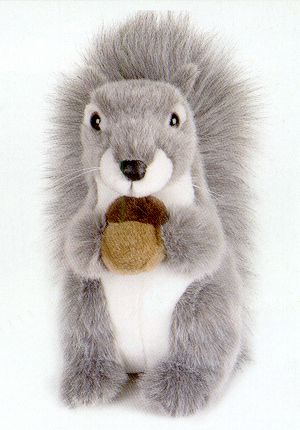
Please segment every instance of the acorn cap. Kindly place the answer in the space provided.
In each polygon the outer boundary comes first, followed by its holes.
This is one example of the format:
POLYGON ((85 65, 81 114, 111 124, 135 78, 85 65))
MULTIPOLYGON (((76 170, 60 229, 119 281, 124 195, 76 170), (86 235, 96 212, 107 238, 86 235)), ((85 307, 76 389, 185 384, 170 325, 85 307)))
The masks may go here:
POLYGON ((151 224, 156 227, 157 227, 167 222, 168 218, 167 210, 163 202, 152 196, 139 198, 123 196, 113 202, 106 214, 107 222, 118 223, 129 221, 135 221, 147 224, 151 224))

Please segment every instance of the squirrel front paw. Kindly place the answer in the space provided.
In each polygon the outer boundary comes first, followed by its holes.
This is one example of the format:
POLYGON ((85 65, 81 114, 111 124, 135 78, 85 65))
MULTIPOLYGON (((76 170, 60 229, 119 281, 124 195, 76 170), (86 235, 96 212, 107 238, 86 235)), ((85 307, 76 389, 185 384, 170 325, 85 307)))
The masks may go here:
POLYGON ((206 385, 202 379, 200 373, 193 369, 189 369, 175 362, 162 362, 155 368, 145 373, 140 382, 140 387, 146 399, 162 408, 164 412, 172 416, 182 416, 189 415, 196 412, 196 410, 205 406, 208 400, 208 393, 206 385))
POLYGON ((88 212, 78 214, 71 222, 67 230, 65 246, 65 253, 68 263, 73 271, 77 274, 85 278, 95 279, 99 277, 102 271, 105 270, 100 258, 100 246, 103 229, 104 227, 98 223, 96 214, 88 212))
POLYGON ((225 241, 221 223, 214 206, 208 204, 200 206, 192 205, 187 208, 172 210, 168 221, 162 227, 162 234, 166 251, 166 258, 165 262, 173 269, 186 273, 194 273, 196 277, 201 277, 214 271, 219 265, 225 250, 225 241))
POLYGON ((64 403, 71 407, 96 403, 98 401, 109 402, 116 398, 127 381, 128 376, 120 365, 116 363, 108 361, 99 361, 101 362, 79 364, 76 366, 70 366, 64 370, 61 388, 61 393, 64 403))

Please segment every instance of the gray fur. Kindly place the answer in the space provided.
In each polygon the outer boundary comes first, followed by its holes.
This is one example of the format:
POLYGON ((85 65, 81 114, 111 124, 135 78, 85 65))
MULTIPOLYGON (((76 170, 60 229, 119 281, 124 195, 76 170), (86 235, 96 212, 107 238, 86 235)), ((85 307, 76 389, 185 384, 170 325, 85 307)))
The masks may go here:
POLYGON ((117 362, 116 357, 113 334, 107 310, 102 286, 99 280, 85 280, 69 273, 65 285, 64 308, 64 331, 63 342, 65 349, 65 360, 67 364, 64 371, 61 392, 64 402, 73 407, 79 404, 86 404, 101 400, 110 401, 120 393, 122 386, 126 383, 128 376, 117 362))
POLYGON ((200 202, 197 206, 193 205, 187 208, 181 209, 177 208, 170 212, 169 216, 169 220, 162 228, 166 249, 167 258, 166 263, 174 270, 187 273, 195 273, 195 278, 203 275, 212 273, 219 265, 224 252, 224 238, 221 225, 214 207, 207 202, 200 202))
POLYGON ((146 397, 158 403, 171 415, 187 415, 199 408, 204 407, 216 390, 222 389, 235 365, 241 344, 242 310, 240 304, 241 298, 240 283, 230 258, 228 254, 213 276, 208 276, 201 281, 196 281, 189 286, 176 305, 171 330, 171 338, 170 356, 168 361, 161 363, 144 376, 141 385, 146 397))
POLYGON ((185 18, 159 17, 152 13, 143 13, 119 28, 96 38, 93 46, 85 57, 85 64, 71 77, 66 77, 57 90, 52 140, 50 173, 54 191, 50 209, 55 231, 56 253, 59 264, 67 272, 65 317, 66 321, 65 351, 66 365, 62 388, 64 399, 71 405, 116 397, 128 378, 118 363, 111 325, 101 284, 101 273, 105 270, 99 254, 102 230, 101 214, 96 211, 96 170, 85 174, 82 168, 98 167, 100 158, 108 147, 112 148, 117 160, 135 158, 150 162, 156 148, 161 147, 174 163, 173 181, 190 167, 197 199, 193 206, 170 214, 170 218, 163 231, 167 252, 166 264, 180 272, 195 273, 195 279, 180 299, 174 311, 170 341, 170 358, 142 376, 140 385, 145 395, 172 415, 186 415, 203 406, 226 381, 248 345, 244 320, 250 241, 248 205, 250 194, 246 179, 248 156, 251 149, 251 88, 242 80, 226 56, 217 53, 210 38, 194 32, 185 18), (90 101, 99 104, 114 124, 114 132, 97 134, 83 124, 84 108, 90 101), (188 118, 181 131, 170 136, 159 122, 178 100, 185 106, 188 118))

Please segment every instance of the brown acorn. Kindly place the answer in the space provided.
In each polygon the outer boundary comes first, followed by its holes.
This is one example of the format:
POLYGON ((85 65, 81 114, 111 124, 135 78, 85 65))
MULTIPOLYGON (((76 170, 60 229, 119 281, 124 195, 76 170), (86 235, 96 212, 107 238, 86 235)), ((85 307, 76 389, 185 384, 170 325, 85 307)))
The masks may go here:
POLYGON ((119 198, 112 203, 106 214, 106 220, 107 224, 103 234, 101 246, 101 254, 103 262, 110 271, 117 272, 123 274, 134 274, 151 270, 163 260, 165 256, 164 244, 161 235, 161 226, 169 219, 165 205, 158 199, 152 196, 140 198, 130 197, 123 197, 119 198))

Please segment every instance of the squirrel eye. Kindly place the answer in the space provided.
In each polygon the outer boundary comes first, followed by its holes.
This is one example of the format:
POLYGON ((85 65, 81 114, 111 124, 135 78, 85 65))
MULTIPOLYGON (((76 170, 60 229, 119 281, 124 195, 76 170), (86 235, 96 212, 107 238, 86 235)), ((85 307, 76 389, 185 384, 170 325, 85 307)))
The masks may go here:
POLYGON ((172 113, 170 119, 169 125, 172 127, 178 127, 180 125, 180 121, 179 117, 176 113, 172 113))
POLYGON ((102 130, 101 129, 100 127, 101 119, 100 115, 96 112, 95 112, 91 115, 90 119, 90 123, 92 127, 93 128, 98 131, 102 130))

